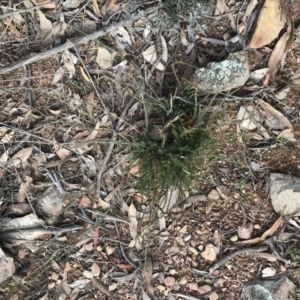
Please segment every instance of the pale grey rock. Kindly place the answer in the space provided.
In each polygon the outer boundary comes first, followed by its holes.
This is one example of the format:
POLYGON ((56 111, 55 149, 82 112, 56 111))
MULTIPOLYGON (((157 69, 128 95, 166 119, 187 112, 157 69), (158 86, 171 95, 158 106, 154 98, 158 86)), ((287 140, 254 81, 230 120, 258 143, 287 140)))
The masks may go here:
POLYGON ((217 200, 221 197, 220 196, 217 190, 213 189, 208 195, 208 198, 211 200, 217 200))
POLYGON ((60 193, 56 187, 55 186, 51 186, 38 198, 37 202, 37 206, 38 212, 47 217, 53 216, 57 214, 62 210, 63 206, 64 196, 65 194, 60 193))
POLYGON ((0 247, 0 284, 2 283, 11 277, 15 272, 15 265, 12 257, 7 257, 4 253, 0 247))
POLYGON ((300 216, 300 179, 296 177, 286 174, 274 173, 270 175, 270 196, 272 204, 274 209, 277 213, 281 213, 281 212, 286 205, 284 214, 295 214, 296 216, 300 216))
POLYGON ((211 94, 215 94, 226 91, 243 86, 249 77, 250 73, 248 59, 246 51, 240 51, 233 53, 229 54, 228 58, 221 62, 215 62, 209 63, 207 68, 200 68, 195 72, 193 82, 198 91, 200 95, 211 94))
POLYGON ((228 189, 229 188, 223 185, 220 185, 216 187, 217 190, 219 194, 223 199, 227 199, 230 198, 231 194, 230 195, 230 190, 228 189))
POLYGON ((290 300, 295 299, 295 285, 286 277, 275 280, 255 280, 244 284, 242 290, 241 300, 290 300))

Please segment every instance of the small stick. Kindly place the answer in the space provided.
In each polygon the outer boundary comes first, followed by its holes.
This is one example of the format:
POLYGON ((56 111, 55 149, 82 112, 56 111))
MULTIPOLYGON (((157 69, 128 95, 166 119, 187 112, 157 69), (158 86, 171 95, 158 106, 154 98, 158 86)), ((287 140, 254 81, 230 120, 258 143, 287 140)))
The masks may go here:
POLYGON ((190 300, 198 300, 200 299, 189 295, 185 295, 180 293, 175 294, 179 297, 190 300))
POLYGON ((252 253, 262 252, 268 249, 268 247, 266 246, 259 246, 261 247, 248 248, 237 250, 227 255, 214 264, 209 270, 210 273, 217 269, 227 261, 238 255, 252 253))
POLYGON ((61 183, 58 179, 56 173, 52 174, 52 172, 51 174, 47 168, 46 170, 47 174, 50 179, 54 184, 62 195, 63 193, 64 195, 65 191, 63 187, 62 187, 61 183))
POLYGON ((45 51, 11 64, 7 66, 0 68, 0 75, 14 70, 27 65, 35 62, 49 57, 63 51, 86 43, 93 39, 97 39, 123 26, 129 25, 127 23, 133 22, 139 19, 143 16, 154 12, 159 9, 163 7, 163 5, 159 5, 155 7, 147 9, 138 14, 132 16, 128 19, 124 20, 101 29, 93 33, 77 39, 74 41, 68 41, 64 44, 45 51))
POLYGON ((285 263, 286 264, 290 264, 290 261, 282 257, 277 250, 274 244, 273 238, 272 237, 262 242, 262 244, 265 244, 269 246, 271 251, 272 251, 273 255, 274 255, 278 258, 277 259, 285 263))
POLYGON ((43 227, 25 227, 11 228, 3 227, 0 232, 0 240, 6 239, 8 238, 20 240, 32 240, 31 236, 34 234, 38 234, 40 235, 47 234, 51 234, 56 235, 61 233, 72 232, 80 230, 84 227, 79 225, 78 225, 74 225, 72 226, 61 228, 54 228, 49 226, 43 227))
POLYGON ((96 210, 91 210, 86 208, 85 210, 87 210, 89 212, 94 213, 104 219, 107 220, 127 223, 128 224, 130 224, 130 222, 121 218, 105 213, 100 212, 102 211, 96 210))

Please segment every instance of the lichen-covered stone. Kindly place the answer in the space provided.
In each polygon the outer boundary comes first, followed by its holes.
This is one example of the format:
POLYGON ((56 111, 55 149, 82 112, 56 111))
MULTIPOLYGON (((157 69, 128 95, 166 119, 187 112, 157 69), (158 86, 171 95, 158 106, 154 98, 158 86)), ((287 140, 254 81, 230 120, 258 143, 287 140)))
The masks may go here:
POLYGON ((63 207, 64 195, 60 193, 56 187, 52 186, 45 190, 44 193, 38 198, 37 202, 37 206, 38 212, 42 214, 43 215, 50 217, 50 216, 54 216, 60 212, 63 207))
POLYGON ((276 280, 256 280, 248 282, 243 285, 241 299, 244 300, 291 300, 295 299, 295 286, 287 277, 283 277, 276 280))
POLYGON ((15 273, 15 265, 12 257, 7 257, 4 253, 0 247, 0 284, 7 280, 10 277, 15 273))
POLYGON ((247 80, 250 74, 248 59, 247 53, 244 51, 240 51, 235 53, 229 54, 228 58, 221 62, 217 62, 209 63, 207 68, 200 68, 195 72, 194 76, 193 83, 200 95, 211 94, 215 94, 226 91, 243 86, 247 80))
POLYGON ((288 174, 274 173, 270 175, 270 196, 272 204, 274 209, 277 213, 281 213, 285 207, 284 214, 295 214, 296 216, 300 216, 300 178, 292 176, 288 174))

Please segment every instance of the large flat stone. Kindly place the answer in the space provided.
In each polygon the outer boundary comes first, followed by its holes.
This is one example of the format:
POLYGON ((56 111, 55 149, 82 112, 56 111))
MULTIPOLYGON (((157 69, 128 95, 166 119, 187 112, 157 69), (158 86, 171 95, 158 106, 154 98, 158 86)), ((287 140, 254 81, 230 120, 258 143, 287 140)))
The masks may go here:
POLYGON ((256 280, 248 282, 243 285, 242 291, 241 300, 291 300, 295 299, 295 287, 294 283, 290 281, 287 277, 283 277, 276 280, 256 280))
POLYGON ((215 94, 226 91, 243 86, 245 82, 246 82, 250 75, 249 67, 248 58, 246 51, 240 51, 233 53, 229 54, 228 58, 221 62, 214 62, 208 64, 207 68, 200 68, 195 72, 193 80, 193 84, 196 88, 200 95, 211 94, 215 94))
POLYGON ((300 217, 300 179, 296 177, 286 174, 274 173, 270 175, 270 196, 272 204, 274 209, 277 213, 281 213, 281 212, 286 205, 284 214, 294 214, 300 217))

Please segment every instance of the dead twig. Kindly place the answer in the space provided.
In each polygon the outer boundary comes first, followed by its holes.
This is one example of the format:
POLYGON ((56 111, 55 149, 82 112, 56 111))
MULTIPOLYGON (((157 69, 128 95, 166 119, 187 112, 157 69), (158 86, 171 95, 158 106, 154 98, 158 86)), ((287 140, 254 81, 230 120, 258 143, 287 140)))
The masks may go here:
POLYGON ((268 239, 261 243, 264 244, 265 244, 269 246, 271 251, 272 251, 273 255, 279 260, 285 263, 286 264, 290 264, 290 260, 283 258, 279 253, 276 248, 274 244, 273 238, 272 237, 268 239))
POLYGON ((35 236, 36 234, 41 235, 47 234, 51 234, 55 235, 68 232, 72 232, 80 230, 84 227, 83 226, 77 225, 72 225, 72 226, 61 228, 47 227, 49 226, 41 227, 27 227, 11 228, 3 227, 0 232, 0 240, 11 238, 11 239, 20 240, 32 240, 31 236, 35 236))
POLYGON ((51 174, 47 168, 46 170, 47 174, 50 179, 54 184, 57 188, 61 194, 62 194, 66 193, 58 178, 56 173, 51 174))
POLYGON ((93 33, 77 39, 74 41, 68 41, 64 44, 45 51, 32 56, 27 58, 11 64, 5 67, 0 68, 0 75, 14 70, 27 65, 35 62, 49 57, 56 54, 68 49, 84 44, 90 41, 90 40, 97 39, 102 36, 109 33, 114 31, 120 27, 128 25, 128 23, 136 21, 141 18, 141 17, 154 12, 163 7, 163 5, 159 5, 153 8, 149 8, 135 15, 130 16, 130 18, 111 25, 107 27, 101 29, 93 33))
POLYGON ((266 246, 262 246, 258 247, 248 248, 237 250, 227 255, 214 264, 209 270, 210 273, 217 269, 227 261, 233 258, 238 255, 245 254, 261 252, 265 251, 269 248, 266 246))
POLYGON ((130 222, 126 220, 119 217, 115 216, 105 213, 103 213, 98 210, 91 210, 86 208, 85 210, 87 210, 89 212, 94 213, 104 219, 107 220, 127 223, 128 224, 130 224, 130 222))
POLYGON ((175 294, 179 297, 184 298, 182 299, 194 300, 198 300, 200 299, 189 295, 185 295, 180 293, 175 294))

